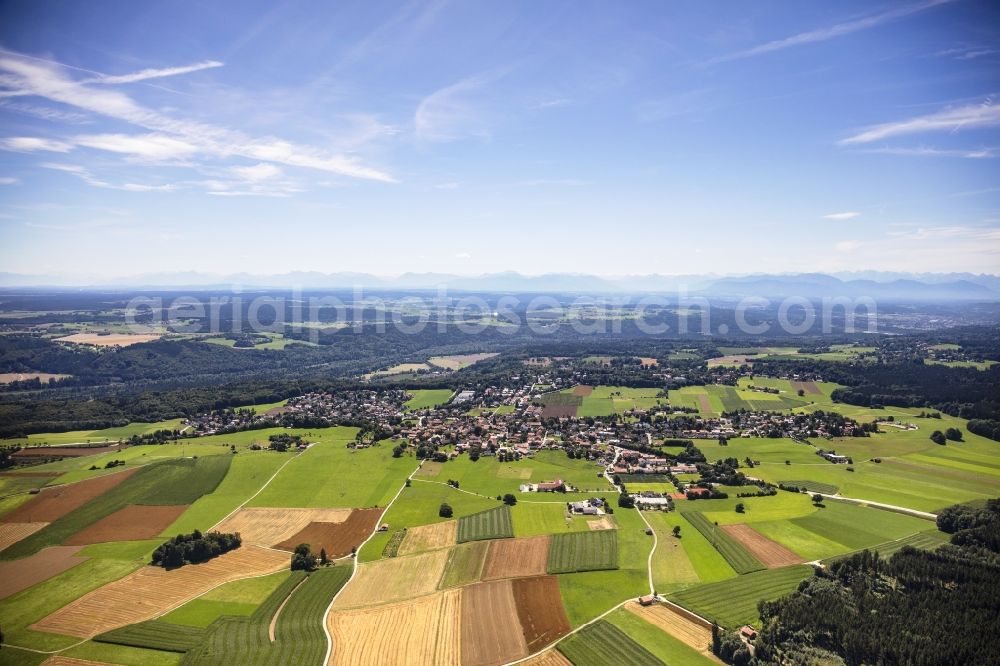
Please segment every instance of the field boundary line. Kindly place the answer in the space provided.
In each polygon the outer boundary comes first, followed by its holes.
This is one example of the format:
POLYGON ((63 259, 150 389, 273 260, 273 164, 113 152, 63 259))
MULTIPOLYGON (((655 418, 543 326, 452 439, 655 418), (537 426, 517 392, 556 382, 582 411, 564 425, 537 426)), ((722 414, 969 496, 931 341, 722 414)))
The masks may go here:
MULTIPOLYGON (((333 647, 333 639, 328 626, 328 620, 334 604, 343 591, 350 585, 357 573, 359 566, 356 556, 368 542, 378 534, 381 526, 381 517, 370 535, 358 546, 353 557, 353 566, 350 577, 333 596, 325 610, 322 619, 322 625, 327 644, 326 652, 323 661, 323 666, 328 664, 332 655, 333 647)), ((393 498, 386 505, 381 515, 384 517, 394 503, 408 486, 408 482, 412 482, 414 476, 422 467, 424 460, 421 460, 416 467, 408 476, 393 498)))
POLYGON ((254 494, 245 500, 210 528, 209 531, 214 530, 220 525, 235 514, 247 504, 259 495, 274 479, 284 468, 288 464, 299 457, 302 454, 296 454, 283 463, 274 473, 254 494))
POLYGON ((302 585, 309 578, 306 576, 296 584, 294 588, 289 593, 282 602, 271 619, 268 630, 269 639, 271 643, 275 643, 275 635, 276 623, 282 611, 293 595, 302 585))
POLYGON ((0 643, 3 647, 39 654, 54 655, 76 647, 85 643, 93 639, 84 639, 61 649, 50 651, 46 651, 20 646, 4 642, 5 643, 0 643))
POLYGON ((932 513, 895 505, 857 498, 848 497, 837 494, 812 493, 818 494, 827 499, 849 503, 865 505, 877 509, 909 515, 931 521, 937 521, 937 514, 932 513))

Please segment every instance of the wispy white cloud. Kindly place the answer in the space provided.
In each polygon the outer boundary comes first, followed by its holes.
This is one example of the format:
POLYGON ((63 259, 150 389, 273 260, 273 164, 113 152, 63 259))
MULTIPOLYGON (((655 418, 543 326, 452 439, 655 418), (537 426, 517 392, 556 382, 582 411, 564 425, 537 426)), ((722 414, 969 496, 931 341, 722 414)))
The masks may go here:
POLYGON ((464 260, 468 260, 472 258, 472 257, 471 253, 467 252, 460 252, 455 255, 456 260, 457 259, 464 260))
POLYGON ((891 236, 920 241, 958 239, 988 242, 1000 242, 1000 229, 992 228, 985 228, 962 225, 953 225, 951 226, 927 227, 919 227, 915 229, 892 232, 887 233, 891 236))
POLYGON ((998 157, 997 148, 987 148, 966 150, 960 149, 941 149, 921 146, 923 147, 886 147, 869 149, 862 151, 868 153, 907 156, 936 157, 949 157, 973 159, 985 159, 998 157))
POLYGON ((190 65, 167 68, 149 68, 125 75, 102 75, 81 81, 81 83, 116 84, 122 84, 138 82, 153 79, 175 76, 225 66, 222 62, 210 60, 190 65))
POLYGON ((706 64, 710 65, 757 56, 798 46, 826 41, 871 28, 941 5, 950 3, 956 0, 927 0, 927 1, 893 9, 878 14, 801 33, 785 38, 769 42, 744 50, 710 59, 706 64))
POLYGON ((0 185, 13 185, 19 183, 19 179, 12 177, 0 177, 0 185))
POLYGON ((414 116, 414 129, 417 140, 427 142, 449 142, 469 138, 489 139, 491 135, 491 126, 483 88, 498 76, 495 73, 467 78, 435 91, 423 99, 417 107, 414 116))
POLYGON ((11 151, 22 152, 36 152, 38 151, 68 153, 73 148, 72 144, 61 141, 37 137, 10 137, 0 140, 0 148, 11 151))
POLYGON ((6 55, 0 58, 0 98, 17 95, 31 95, 125 122, 197 147, 199 152, 222 157, 238 156, 338 174, 347 177, 394 183, 393 178, 385 172, 363 165, 354 157, 330 153, 324 150, 271 137, 252 138, 238 131, 201 122, 176 118, 140 105, 124 93, 102 86, 86 85, 69 77, 65 68, 36 60, 6 55))
POLYGON ((459 183, 453 181, 451 182, 447 182, 434 185, 434 189, 445 190, 454 190, 460 187, 459 183))
POLYGON ((238 177, 251 182, 260 182, 276 178, 282 175, 282 170, 274 165, 262 162, 252 166, 238 167, 234 167, 230 170, 238 177))
POLYGON ((132 192, 168 192, 177 189, 177 185, 173 184, 150 185, 134 183, 115 184, 100 179, 92 174, 87 168, 77 165, 61 163, 42 163, 42 167, 76 176, 88 184, 95 187, 132 192))
POLYGON ((78 136, 72 139, 73 143, 80 146, 154 160, 162 160, 188 156, 198 152, 198 148, 190 143, 159 134, 128 135, 120 134, 99 134, 78 136))
POLYGON ((824 219, 831 220, 840 221, 853 219, 858 217, 862 214, 859 212, 849 211, 847 212, 841 212, 828 214, 823 216, 824 219))
POLYGON ((1000 125, 1000 105, 993 102, 990 97, 983 103, 966 105, 904 120, 879 124, 841 140, 839 145, 853 145, 869 143, 897 136, 936 131, 956 132, 960 130, 996 126, 1000 125))
POLYGON ((857 240, 846 240, 837 242, 834 246, 835 252, 844 253, 852 252, 863 246, 862 242, 857 240))
POLYGON ((982 46, 976 47, 970 47, 968 46, 943 50, 932 55, 939 57, 951 57, 957 60, 970 60, 994 54, 1000 53, 1000 49, 982 46))

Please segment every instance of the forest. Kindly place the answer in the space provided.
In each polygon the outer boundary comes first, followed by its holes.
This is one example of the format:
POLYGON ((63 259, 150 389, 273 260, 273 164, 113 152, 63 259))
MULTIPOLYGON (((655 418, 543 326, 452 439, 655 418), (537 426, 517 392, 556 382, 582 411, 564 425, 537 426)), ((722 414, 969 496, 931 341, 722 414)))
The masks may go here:
POLYGON ((996 664, 996 638, 1000 630, 1000 500, 991 500, 983 507, 958 506, 942 512, 939 528, 952 533, 951 543, 931 552, 907 547, 885 560, 869 550, 839 561, 802 583, 797 591, 775 602, 761 602, 760 608, 763 627, 755 643, 757 663, 780 664, 839 663, 855 666, 863 664, 996 664))

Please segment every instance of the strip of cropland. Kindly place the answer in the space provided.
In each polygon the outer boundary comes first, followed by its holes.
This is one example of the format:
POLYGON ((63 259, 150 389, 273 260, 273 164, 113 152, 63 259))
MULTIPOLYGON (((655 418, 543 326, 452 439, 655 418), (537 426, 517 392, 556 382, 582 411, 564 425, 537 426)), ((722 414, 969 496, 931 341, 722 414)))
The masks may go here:
POLYGON ((460 543, 477 540, 508 538, 513 537, 514 533, 510 509, 505 505, 460 518, 458 524, 456 541, 460 543))
POLYGON ((737 573, 744 574, 765 569, 764 565, 731 536, 706 518, 702 513, 695 511, 688 511, 681 513, 718 551, 734 569, 737 573))

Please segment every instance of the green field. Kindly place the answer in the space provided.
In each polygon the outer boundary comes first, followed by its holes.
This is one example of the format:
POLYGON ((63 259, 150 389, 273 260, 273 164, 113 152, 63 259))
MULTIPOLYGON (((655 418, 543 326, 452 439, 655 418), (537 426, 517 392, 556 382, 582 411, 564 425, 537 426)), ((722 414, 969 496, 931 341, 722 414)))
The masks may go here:
POLYGON ((359 563, 379 559, 384 548, 391 536, 392 530, 436 523, 448 520, 439 516, 439 508, 442 503, 448 503, 453 509, 453 518, 459 518, 497 507, 499 503, 494 499, 461 492, 443 483, 422 481, 414 479, 411 486, 405 489, 383 518, 383 522, 390 525, 390 532, 379 532, 367 542, 360 552, 358 558, 359 563))
POLYGON ((454 587, 469 584, 480 580, 489 544, 487 541, 475 541, 461 544, 450 549, 440 584, 440 588, 454 587))
POLYGON ((708 619, 716 621, 721 625, 733 629, 745 624, 758 622, 757 605, 758 600, 774 600, 794 590, 800 581, 812 574, 812 568, 804 564, 776 569, 758 571, 720 582, 698 586, 667 595, 670 599, 708 619))
POLYGON ((212 527, 259 490, 284 462, 290 460, 290 454, 281 454, 268 451, 242 451, 237 455, 231 457, 232 461, 225 477, 214 491, 199 498, 169 527, 161 535, 165 537, 181 533, 189 533, 195 529, 206 530, 212 527))
POLYGON ((618 530, 600 530, 592 531, 554 534, 551 539, 547 567, 547 573, 569 573, 613 569, 619 568, 618 551, 618 530))
POLYGON ((430 409, 444 404, 448 402, 453 394, 453 391, 449 389, 413 389, 407 391, 413 396, 403 406, 409 411, 416 411, 424 409, 430 409))
POLYGON ((223 616, 249 616, 283 583, 289 578, 290 574, 287 570, 270 575, 238 580, 226 583, 188 602, 160 618, 166 622, 202 628, 207 627, 214 621, 223 616))
MULTIPOLYGON (((872 546, 866 549, 876 552, 884 558, 888 558, 905 547, 909 546, 915 548, 927 550, 934 550, 949 542, 949 535, 935 529, 910 535, 902 538, 872 546)), ((852 555, 861 551, 855 551, 823 560, 827 564, 852 555)))
POLYGON ((738 574, 745 574, 765 568, 756 558, 726 532, 717 528, 703 513, 692 511, 682 513, 684 518, 713 545, 738 574))
POLYGON ((726 561, 697 530, 691 529, 689 524, 676 512, 669 513, 653 511, 644 514, 656 533, 658 542, 652 561, 652 569, 655 586, 658 591, 665 592, 680 589, 701 583, 719 581, 737 575, 726 561), (673 526, 681 526, 680 537, 674 537, 672 532, 673 526))
POLYGON ((351 570, 350 566, 337 566, 330 568, 322 568, 312 573, 302 582, 303 574, 293 574, 267 598, 249 618, 223 618, 210 626, 203 642, 184 656, 183 664, 204 664, 235 663, 241 664, 314 663, 321 661, 326 649, 326 641, 323 629, 326 608, 330 600, 348 580, 351 570), (278 616, 275 629, 275 642, 271 643, 268 636, 268 627, 276 611, 287 598, 287 602, 278 616))
POLYGON ((195 459, 183 459, 171 460, 141 469, 130 477, 98 497, 48 525, 41 530, 2 551, 0 559, 15 559, 32 554, 44 547, 58 544, 82 529, 130 504, 165 505, 189 504, 205 494, 212 492, 220 483, 228 470, 232 459, 228 456, 213 456, 195 459))
POLYGON ((273 429, 258 431, 266 442, 267 435, 278 432, 301 435, 314 444, 285 466, 264 491, 250 502, 247 506, 266 507, 328 507, 365 508, 386 505, 416 466, 415 458, 408 456, 392 458, 392 447, 386 443, 365 449, 349 449, 346 444, 352 441, 357 431, 355 428, 335 427, 322 429, 273 429))
POLYGON ((567 516, 566 504, 558 503, 534 503, 520 502, 511 508, 513 521, 514 533, 515 537, 524 537, 548 534, 557 534, 572 531, 585 531, 589 529, 587 519, 580 516, 567 516))
POLYGON ((666 666, 666 664, 616 626, 604 620, 600 620, 561 641, 556 647, 576 666, 606 666, 610 664, 628 664, 632 666, 666 666))
POLYGON ((97 635, 93 639, 94 641, 149 649, 183 653, 197 646, 204 637, 204 630, 195 627, 173 624, 159 620, 152 620, 130 625, 97 635))
POLYGON ((144 563, 113 559, 90 559, 66 571, 0 601, 0 626, 3 630, 5 643, 30 647, 39 650, 52 650, 64 648, 79 641, 74 638, 31 630, 27 627, 96 588, 125 576, 140 567, 144 563))
POLYGON ((613 489, 601 473, 601 468, 593 462, 569 457, 562 451, 544 450, 515 462, 501 462, 492 456, 484 456, 473 462, 464 455, 442 464, 426 463, 417 477, 426 480, 445 481, 452 478, 460 483, 460 488, 492 497, 509 493, 518 494, 519 499, 558 502, 566 500, 567 495, 542 493, 529 495, 519 493, 519 485, 561 479, 566 483, 585 492, 606 492, 613 489))
POLYGON ((619 609, 607 616, 607 621, 617 627, 663 662, 672 666, 707 666, 719 663, 700 653, 661 629, 630 612, 623 609, 619 609))
POLYGON ((460 543, 479 540, 505 538, 514 536, 511 512, 508 506, 504 505, 459 518, 458 522, 456 542, 460 543))

